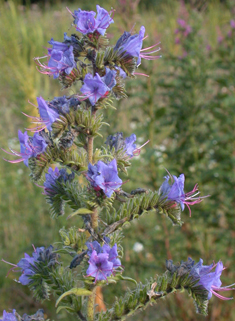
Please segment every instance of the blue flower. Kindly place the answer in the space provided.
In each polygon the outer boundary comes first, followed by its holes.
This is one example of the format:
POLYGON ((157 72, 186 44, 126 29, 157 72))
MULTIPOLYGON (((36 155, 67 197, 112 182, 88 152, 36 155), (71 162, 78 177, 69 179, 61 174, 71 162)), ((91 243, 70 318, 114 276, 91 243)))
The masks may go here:
POLYGON ((196 184, 191 192, 185 193, 184 190, 184 186, 185 178, 184 174, 182 174, 178 177, 169 175, 165 177, 165 181, 161 186, 159 191, 162 196, 162 198, 166 198, 167 196, 167 200, 180 204, 182 211, 184 210, 186 204, 190 212, 190 217, 191 215, 191 211, 190 206, 199 203, 207 196, 201 197, 195 197, 200 193, 198 190, 198 185, 196 184), (170 184, 169 185, 169 181, 170 177, 172 182, 174 183, 170 184))
POLYGON ((103 81, 97 72, 94 77, 89 73, 85 76, 84 80, 84 84, 80 89, 83 94, 88 98, 92 106, 96 105, 95 104, 100 98, 105 96, 106 94, 110 89, 103 81))
POLYGON ((121 267, 121 262, 118 258, 117 246, 116 242, 112 248, 106 243, 102 246, 96 241, 92 241, 94 242, 87 242, 86 244, 88 248, 88 252, 87 253, 90 258, 89 262, 89 266, 86 272, 88 276, 92 276, 95 277, 95 282, 98 280, 107 280, 107 277, 115 273, 116 270, 120 267, 121 267))
POLYGON ((99 161, 94 166, 89 163, 88 167, 87 178, 91 183, 91 184, 94 188, 98 190, 102 189, 105 194, 107 197, 111 197, 114 191, 121 187, 122 184, 122 180, 118 177, 117 164, 115 159, 114 159, 108 164, 103 163, 105 162, 99 161))
POLYGON ((142 47, 144 35, 145 33, 145 28, 143 25, 140 29, 139 34, 132 35, 128 32, 124 32, 124 33, 119 39, 116 44, 114 48, 115 51, 119 51, 120 53, 125 52, 129 55, 137 58, 137 64, 138 66, 141 62, 140 51, 142 47))
POLYGON ((9 161, 12 162, 18 162, 23 161, 26 166, 28 166, 28 162, 29 158, 34 157, 44 152, 47 146, 47 144, 42 136, 41 136, 37 133, 35 133, 33 137, 29 137, 26 131, 23 135, 23 133, 22 133, 19 129, 18 134, 20 145, 20 153, 13 153, 17 156, 19 156, 22 158, 16 161, 9 161))
POLYGON ((94 33, 96 30, 99 34, 104 35, 106 30, 109 26, 110 24, 114 22, 112 18, 110 17, 110 13, 98 5, 96 6, 97 10, 97 17, 95 12, 93 11, 84 11, 80 9, 74 11, 74 15, 73 15, 75 19, 74 21, 76 28, 76 30, 82 33, 83 34, 94 33))
POLYGON ((14 308, 12 313, 7 313, 4 309, 3 313, 3 317, 0 321, 17 321, 16 315, 15 314, 16 310, 14 308))
POLYGON ((219 298, 223 300, 229 300, 233 298, 229 298, 225 297, 217 293, 217 291, 224 291, 235 290, 232 288, 230 288, 232 285, 224 287, 221 287, 222 283, 220 279, 223 270, 224 270, 223 264, 220 260, 217 264, 212 264, 208 266, 203 266, 203 261, 201 258, 198 263, 194 265, 189 274, 196 278, 200 278, 199 279, 198 283, 194 286, 196 286, 200 285, 208 291, 208 300, 211 299, 212 295, 213 294, 219 298), (215 267, 215 271, 213 273, 212 271, 215 267))
POLYGON ((26 252, 25 254, 25 258, 22 258, 17 264, 17 265, 21 270, 22 274, 19 279, 20 283, 24 285, 28 285, 31 282, 30 277, 31 276, 35 274, 35 272, 33 268, 35 266, 35 262, 39 262, 38 261, 40 257, 40 254, 44 251, 44 247, 39 247, 41 248, 36 248, 31 258, 26 252))
MULTIPOLYGON (((41 120, 41 122, 50 132, 52 129, 51 125, 58 119, 59 115, 56 111, 50 108, 46 102, 42 97, 37 97, 38 107, 39 112, 41 120)), ((44 129, 43 127, 42 129, 44 129)))
POLYGON ((51 48, 53 49, 48 49, 48 54, 50 58, 48 64, 48 68, 50 71, 46 73, 53 75, 55 79, 59 77, 60 73, 61 72, 65 72, 66 74, 70 74, 75 67, 76 69, 76 63, 74 59, 73 48, 73 46, 68 47, 66 44, 66 50, 59 50, 51 48))
POLYGON ((107 277, 111 275, 112 274, 113 264, 112 262, 109 262, 108 257, 109 259, 109 254, 107 253, 102 253, 96 254, 98 253, 94 250, 91 255, 90 258, 89 262, 89 266, 86 272, 87 274, 87 276, 91 276, 95 278, 95 283, 98 279, 98 281, 103 280, 107 280, 107 277))

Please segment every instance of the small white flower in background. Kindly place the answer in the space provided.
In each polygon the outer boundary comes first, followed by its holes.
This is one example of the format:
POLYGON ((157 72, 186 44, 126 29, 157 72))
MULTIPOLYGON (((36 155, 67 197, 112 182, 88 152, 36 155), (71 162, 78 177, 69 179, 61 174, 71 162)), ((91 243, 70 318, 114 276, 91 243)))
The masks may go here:
POLYGON ((143 251, 144 247, 142 243, 136 242, 133 247, 133 250, 138 253, 142 251, 143 251))

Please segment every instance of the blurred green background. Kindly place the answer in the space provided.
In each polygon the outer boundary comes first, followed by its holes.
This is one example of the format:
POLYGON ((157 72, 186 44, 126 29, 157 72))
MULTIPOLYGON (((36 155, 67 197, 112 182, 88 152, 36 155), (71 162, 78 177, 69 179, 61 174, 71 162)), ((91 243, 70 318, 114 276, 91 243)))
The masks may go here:
MULTIPOLYGON (((100 0, 99 4, 108 10, 112 7, 116 9, 115 22, 107 31, 113 45, 124 30, 130 30, 134 24, 136 33, 143 24, 149 37, 144 41, 144 48, 160 41, 162 58, 152 62, 143 60, 139 71, 148 74, 150 78, 138 76, 133 80, 127 82, 128 99, 117 102, 117 111, 105 110, 105 117, 112 125, 103 136, 120 131, 126 135, 137 134, 139 146, 150 138, 149 143, 133 161, 128 177, 129 181, 123 188, 128 191, 137 187, 159 188, 166 173, 165 167, 174 175, 185 174, 186 178, 185 191, 190 191, 198 182, 202 195, 212 195, 202 203, 193 207, 191 219, 187 209, 183 213, 184 226, 174 228, 167 219, 151 213, 125 228, 124 255, 122 262, 125 267, 125 274, 144 282, 148 277, 165 272, 165 259, 171 258, 175 261, 186 260, 188 255, 197 260, 202 257, 206 265, 221 259, 226 267, 222 279, 224 286, 235 282, 235 224, 234 215, 235 151, 234 147, 235 121, 235 33, 229 22, 235 18, 235 1, 220 1, 193 0, 184 2, 173 0, 100 0), (192 28, 187 35, 177 22, 181 18, 192 28)), ((72 20, 65 6, 71 9, 95 10, 96 1, 66 1, 24 1, 0 1, 0 103, 0 147, 5 148, 18 146, 17 131, 29 126, 28 119, 20 113, 37 113, 27 101, 35 102, 36 96, 42 95, 47 101, 56 96, 74 93, 74 88, 61 93, 59 84, 52 79, 37 72, 33 58, 46 54, 47 41, 53 38, 62 42, 64 32, 73 33, 72 20)), ((22 164, 9 164, 1 159, 7 155, 2 151, 0 162, 0 216, 1 220, 0 239, 1 243, 0 257, 16 264, 25 252, 32 253, 32 243, 36 246, 48 245, 58 239, 58 228, 71 225, 63 217, 56 220, 51 219, 41 189, 30 182, 28 169, 22 164)), ((220 321, 235 320, 234 301, 224 302, 214 297, 210 300, 208 318, 196 315, 192 301, 186 293, 173 295, 144 312, 135 316, 133 320, 165 320, 186 321, 201 320, 220 321)), ((0 270, 0 311, 16 308, 19 313, 33 313, 42 306, 50 319, 73 320, 67 314, 55 315, 53 300, 42 304, 35 302, 27 288, 12 281, 19 276, 12 272, 5 278, 10 267, 2 262, 0 270)), ((104 288, 105 306, 110 307, 115 295, 123 295, 128 286, 124 283, 104 288)))

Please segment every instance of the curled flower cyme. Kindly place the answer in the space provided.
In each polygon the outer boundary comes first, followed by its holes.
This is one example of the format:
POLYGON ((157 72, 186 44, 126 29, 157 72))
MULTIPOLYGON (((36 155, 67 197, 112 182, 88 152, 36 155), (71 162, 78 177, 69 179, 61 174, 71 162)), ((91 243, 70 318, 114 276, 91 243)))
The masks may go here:
POLYGON ((0 321, 16 321, 18 320, 15 314, 17 312, 15 311, 17 310, 13 309, 11 314, 9 311, 9 313, 4 310, 3 313, 3 317, 4 318, 0 319, 0 321))
POLYGON ((35 274, 35 272, 33 269, 33 267, 40 257, 40 255, 44 250, 44 248, 45 247, 35 248, 31 258, 27 253, 25 253, 25 257, 20 260, 17 264, 17 265, 21 270, 22 274, 19 279, 19 282, 23 285, 27 285, 31 282, 30 277, 31 276, 35 274))
POLYGON ((108 164, 103 163, 105 162, 99 161, 98 160, 97 164, 93 165, 89 163, 88 167, 87 178, 91 183, 92 186, 97 190, 98 190, 102 189, 105 194, 107 197, 111 197, 114 191, 121 187, 122 183, 122 180, 118 177, 117 164, 116 159, 114 159, 108 164))
POLYGON ((74 18, 74 23, 77 31, 78 31, 85 35, 89 33, 94 33, 96 30, 99 34, 104 35, 106 30, 112 22, 113 24, 114 22, 112 18, 111 19, 110 13, 98 5, 96 6, 97 10, 97 17, 95 12, 93 11, 84 11, 80 9, 76 10, 72 14, 74 18))
POLYGON ((162 198, 166 198, 167 196, 167 200, 180 204, 182 211, 184 210, 185 206, 185 204, 188 208, 191 216, 191 211, 190 206, 201 202, 206 196, 203 197, 197 196, 200 193, 198 189, 198 185, 196 184, 194 188, 191 192, 185 193, 184 192, 184 186, 185 178, 184 174, 182 174, 178 177, 169 175, 165 177, 165 182, 161 185, 160 189, 160 193, 162 196, 162 198), (171 179, 172 183, 173 184, 169 184, 169 179, 171 179))
POLYGON ((203 261, 201 258, 198 263, 193 266, 189 274, 196 278, 200 278, 199 279, 198 283, 194 286, 196 286, 200 285, 208 291, 208 300, 211 299, 212 295, 213 294, 219 298, 223 300, 229 300, 234 298, 231 298, 225 297, 217 293, 217 292, 222 291, 226 291, 235 290, 235 288, 230 288, 235 284, 233 284, 229 286, 221 287, 222 283, 220 279, 223 270, 224 270, 223 264, 220 260, 217 264, 212 263, 212 264, 208 266, 204 265, 203 267, 203 261), (213 272, 211 271, 215 268, 213 272))
POLYGON ((57 192, 56 187, 56 183, 57 181, 61 182, 72 181, 74 177, 74 173, 70 174, 67 173, 66 169, 61 169, 59 170, 56 166, 54 170, 50 167, 47 174, 45 174, 45 179, 46 179, 43 186, 44 188, 44 194, 47 195, 51 196, 56 194, 57 192))
POLYGON ((36 133, 35 133, 33 137, 29 137, 27 133, 28 132, 22 133, 19 129, 18 134, 20 145, 20 152, 15 151, 11 149, 10 148, 11 152, 9 152, 3 149, 2 150, 8 154, 13 156, 17 156, 21 158, 20 159, 14 160, 5 160, 11 163, 18 163, 23 161, 26 166, 28 166, 28 162, 29 158, 33 157, 37 157, 38 155, 42 153, 46 150, 47 144, 44 139, 40 134, 36 133))

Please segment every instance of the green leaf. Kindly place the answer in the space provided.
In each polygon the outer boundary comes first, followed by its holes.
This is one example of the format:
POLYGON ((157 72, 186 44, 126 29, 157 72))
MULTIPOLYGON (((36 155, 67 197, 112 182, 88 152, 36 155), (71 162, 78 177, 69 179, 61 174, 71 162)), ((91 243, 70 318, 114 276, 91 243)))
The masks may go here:
POLYGON ((121 275, 119 277, 120 280, 128 281, 134 283, 136 285, 137 285, 137 281, 129 277, 125 277, 121 275))
POLYGON ((61 306, 57 308, 56 313, 58 314, 61 310, 65 309, 70 312, 75 312, 74 309, 68 306, 61 306))
POLYGON ((67 219, 69 219, 77 215, 82 215, 91 214, 94 212, 86 208, 81 208, 79 209, 73 213, 68 216, 67 219))
POLYGON ((60 301, 65 297, 69 295, 72 295, 73 294, 77 296, 88 296, 92 295, 92 292, 84 288, 72 288, 72 289, 64 293, 57 299, 55 307, 57 307, 60 301))

